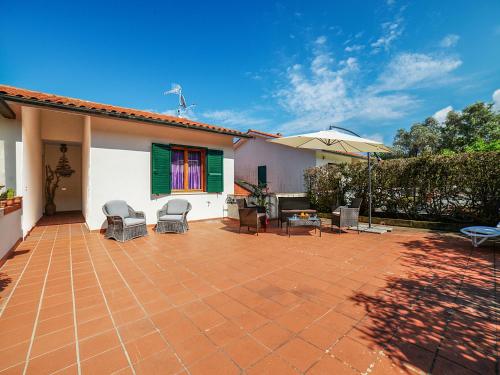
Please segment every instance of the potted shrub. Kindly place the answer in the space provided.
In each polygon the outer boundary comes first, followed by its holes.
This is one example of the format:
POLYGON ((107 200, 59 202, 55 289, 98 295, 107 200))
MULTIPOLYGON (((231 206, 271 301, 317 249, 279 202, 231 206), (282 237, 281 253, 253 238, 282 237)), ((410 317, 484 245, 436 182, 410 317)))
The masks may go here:
MULTIPOLYGON (((1 208, 5 207, 6 203, 6 192, 2 192, 4 193, 0 193, 0 207, 1 208)), ((4 187, 5 187, 4 185, 0 185, 0 192, 1 192, 4 187)))
POLYGON ((12 188, 8 188, 6 192, 6 206, 11 206, 14 204, 15 190, 12 188))

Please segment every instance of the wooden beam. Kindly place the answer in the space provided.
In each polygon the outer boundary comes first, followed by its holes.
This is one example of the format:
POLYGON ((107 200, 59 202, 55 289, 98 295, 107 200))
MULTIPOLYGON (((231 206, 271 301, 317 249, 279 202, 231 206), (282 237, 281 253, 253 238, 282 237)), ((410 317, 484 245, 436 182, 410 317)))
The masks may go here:
POLYGON ((15 119, 16 117, 16 115, 7 103, 2 99, 0 99, 0 113, 4 118, 11 119, 15 119))

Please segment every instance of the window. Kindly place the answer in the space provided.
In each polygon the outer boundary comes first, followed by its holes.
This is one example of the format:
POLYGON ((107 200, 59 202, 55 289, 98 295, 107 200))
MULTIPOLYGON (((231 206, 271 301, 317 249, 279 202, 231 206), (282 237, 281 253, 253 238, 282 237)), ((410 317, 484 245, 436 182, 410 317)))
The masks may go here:
POLYGON ((165 195, 173 192, 178 192, 201 191, 209 193, 220 193, 224 191, 224 158, 222 150, 209 149, 165 144, 153 143, 151 149, 151 193, 154 195, 165 195))
POLYGON ((205 154, 205 150, 179 147, 172 147, 171 165, 172 179, 172 190, 177 191, 203 191, 205 188, 204 174, 205 154))
POLYGON ((258 185, 261 187, 267 187, 267 168, 264 164, 264 166, 258 166, 258 172, 257 170, 258 180, 258 185))

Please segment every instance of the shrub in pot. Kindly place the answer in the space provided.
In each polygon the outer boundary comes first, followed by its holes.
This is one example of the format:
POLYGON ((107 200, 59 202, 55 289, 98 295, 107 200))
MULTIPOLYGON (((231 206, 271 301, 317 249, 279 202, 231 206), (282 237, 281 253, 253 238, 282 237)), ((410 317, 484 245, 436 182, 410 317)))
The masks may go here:
POLYGON ((14 204, 15 190, 12 188, 8 188, 6 192, 6 204, 7 206, 11 206, 14 204))

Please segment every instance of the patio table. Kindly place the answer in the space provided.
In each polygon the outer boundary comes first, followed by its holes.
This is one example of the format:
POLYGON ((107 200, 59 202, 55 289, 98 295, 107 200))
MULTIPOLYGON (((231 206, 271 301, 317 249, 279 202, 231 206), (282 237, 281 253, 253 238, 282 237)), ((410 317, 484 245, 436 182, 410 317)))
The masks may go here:
POLYGON ((316 233, 316 229, 319 229, 319 234, 321 238, 322 231, 321 233, 321 219, 318 217, 301 218, 299 217, 291 217, 287 218, 287 233, 289 237, 291 232, 290 227, 314 227, 316 233))

